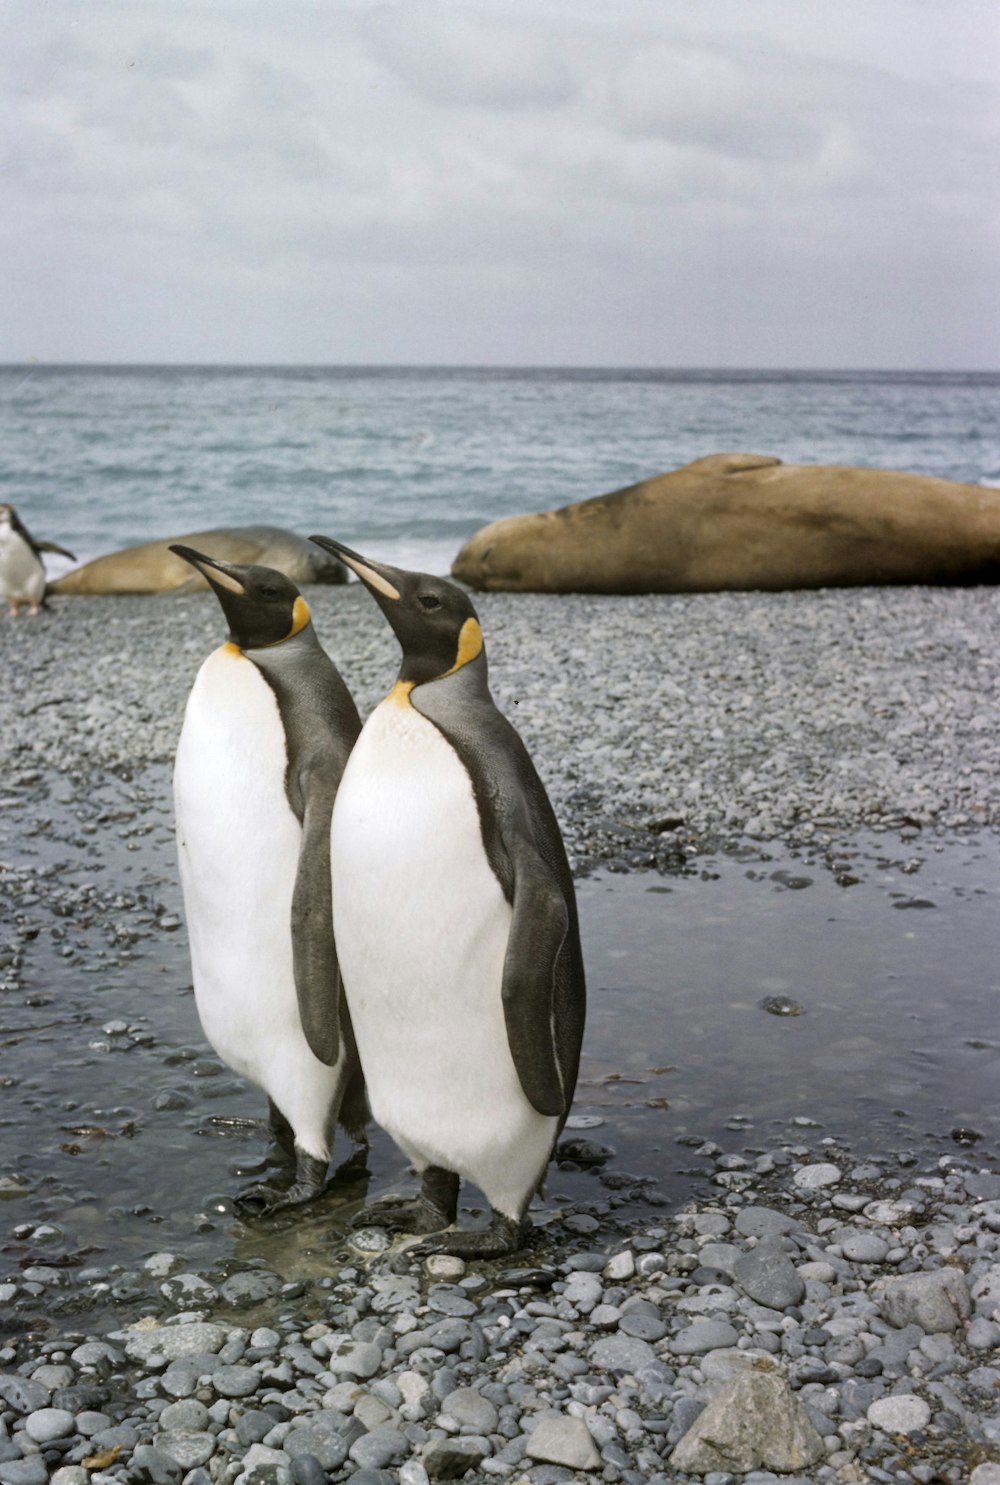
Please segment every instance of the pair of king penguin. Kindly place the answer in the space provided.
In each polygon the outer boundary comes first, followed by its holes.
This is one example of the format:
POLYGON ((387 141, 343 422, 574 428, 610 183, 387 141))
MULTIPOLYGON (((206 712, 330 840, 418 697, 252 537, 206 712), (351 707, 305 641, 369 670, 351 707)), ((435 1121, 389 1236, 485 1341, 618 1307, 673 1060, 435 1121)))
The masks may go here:
POLYGON ((539 1187, 571 1106, 585 1021, 585 983, 575 893, 557 820, 522 739, 492 701, 478 616, 466 594, 452 583, 360 557, 326 536, 312 539, 350 567, 376 600, 403 649, 396 685, 344 747, 346 710, 298 709, 304 686, 283 704, 274 677, 283 674, 285 653, 308 632, 312 665, 333 667, 309 627, 301 597, 286 610, 284 634, 238 632, 233 617, 236 602, 248 600, 246 572, 183 550, 215 587, 232 625, 231 642, 203 666, 190 701, 175 772, 182 868, 198 1005, 209 1040, 229 1063, 262 1085, 305 1149, 304 1134, 285 1102, 277 1065, 284 1043, 308 1043, 308 1051, 326 1068, 333 1043, 343 1061, 326 1122, 338 1115, 350 1129, 363 1109, 365 1083, 372 1116, 393 1138, 420 1175, 420 1193, 374 1203, 356 1221, 422 1235, 418 1250, 491 1258, 515 1250, 523 1242, 528 1204, 539 1187), (273 845, 271 881, 246 880, 245 843, 233 840, 221 879, 233 878, 212 920, 196 930, 205 885, 198 882, 191 863, 203 856, 210 877, 223 832, 239 837, 240 809, 223 822, 213 800, 239 756, 241 778, 231 800, 271 796, 261 835, 284 830, 285 860, 273 845), (285 924, 278 879, 294 863, 295 889, 317 908, 320 875, 333 900, 312 989, 298 987, 300 919, 283 945, 273 982, 284 984, 280 1033, 270 1010, 261 945, 240 939, 247 923, 271 917, 274 942, 285 924), (325 816, 329 854, 296 845, 280 806, 294 756, 314 730, 338 733, 320 805, 309 824, 325 816), (460 1180, 476 1184, 490 1207, 489 1227, 469 1232, 455 1229, 460 1180), (256 689, 253 716, 230 666, 248 660, 278 697, 278 721, 287 729, 284 756, 271 702, 256 689), (271 719, 270 766, 259 747, 251 758, 245 734, 271 719), (210 750, 217 760, 193 800, 185 775, 199 778, 210 750), (257 975, 250 1014, 238 964, 257 975), (217 677, 227 725, 206 703, 217 677), (191 821, 202 814, 203 843, 194 850, 191 821), (265 1038, 250 1029, 257 1017, 272 1018, 265 1038), (209 723, 187 738, 193 710, 209 723), (219 574, 244 588, 241 596, 220 585, 219 574))

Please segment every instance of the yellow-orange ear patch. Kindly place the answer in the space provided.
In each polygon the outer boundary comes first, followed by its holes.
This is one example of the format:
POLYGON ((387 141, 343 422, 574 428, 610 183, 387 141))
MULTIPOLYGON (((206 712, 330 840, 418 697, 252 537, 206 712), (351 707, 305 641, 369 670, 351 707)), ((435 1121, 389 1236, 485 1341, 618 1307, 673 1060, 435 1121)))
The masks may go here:
POLYGON ((309 606, 300 594, 295 601, 292 613, 292 624, 287 638, 291 638, 302 630, 310 621, 311 615, 309 606))
POLYGON ((470 617, 465 621, 459 634, 455 661, 451 669, 445 674, 452 674, 477 657, 483 651, 484 641, 480 625, 475 618, 470 617))

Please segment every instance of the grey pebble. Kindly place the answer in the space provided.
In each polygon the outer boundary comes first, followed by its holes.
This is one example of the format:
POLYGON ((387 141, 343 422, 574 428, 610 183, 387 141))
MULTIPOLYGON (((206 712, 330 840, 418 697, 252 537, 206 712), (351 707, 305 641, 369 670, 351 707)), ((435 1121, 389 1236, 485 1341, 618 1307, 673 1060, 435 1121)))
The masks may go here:
POLYGON ((763 1242, 736 1260, 733 1271, 736 1283, 754 1301, 771 1309, 782 1310, 799 1304, 805 1293, 805 1283, 786 1254, 780 1249, 763 1242))
POLYGON ((655 1360, 655 1355, 649 1343, 641 1339, 616 1335, 600 1339, 590 1348, 589 1359, 593 1368, 601 1372, 627 1372, 634 1373, 640 1368, 655 1360))
POLYGON ((361 1468, 381 1469, 401 1462, 411 1451, 411 1442, 401 1431, 387 1427, 379 1427, 356 1440, 351 1446, 349 1452, 350 1458, 361 1468))
POLYGON ((215 1369, 211 1375, 212 1387, 222 1397, 236 1399, 250 1396, 259 1388, 260 1376, 251 1366, 231 1365, 215 1369))
POLYGON ((155 1435, 153 1445, 170 1456, 186 1471, 206 1463, 216 1451, 216 1440, 213 1434, 203 1431, 169 1430, 155 1435))
POLYGON ((0 1463, 0 1485, 48 1485, 49 1479, 48 1467, 40 1455, 0 1463))
POLYGON ((312 1454, 304 1453, 292 1459, 290 1474, 293 1485, 327 1485, 328 1477, 327 1471, 317 1457, 312 1454))
POLYGON ((184 1467, 172 1455, 160 1448, 148 1444, 141 1445, 134 1450, 130 1462, 133 1470, 137 1471, 139 1479, 151 1481, 151 1485, 180 1485, 185 1473, 184 1467))
POLYGON ((494 1403, 472 1387, 463 1387, 450 1392, 443 1401, 441 1410, 459 1424, 477 1434, 489 1434, 495 1431, 499 1418, 498 1410, 494 1403))
POLYGON ((47 1407, 33 1412, 25 1419, 25 1432, 35 1442, 42 1445, 67 1436, 75 1432, 75 1419, 72 1413, 63 1409, 47 1407))
MULTIPOLYGON (((458 1478, 479 1466, 486 1457, 488 1452, 482 1439, 464 1437, 432 1440, 423 1451, 421 1461, 430 1480, 446 1480, 458 1478)), ((353 1480, 356 1485, 358 1477, 354 1475, 353 1480)))
POLYGON ((714 1350, 735 1346, 739 1337, 738 1331, 727 1322, 718 1320, 700 1320, 676 1333, 669 1343, 671 1351, 678 1355, 701 1355, 714 1350))

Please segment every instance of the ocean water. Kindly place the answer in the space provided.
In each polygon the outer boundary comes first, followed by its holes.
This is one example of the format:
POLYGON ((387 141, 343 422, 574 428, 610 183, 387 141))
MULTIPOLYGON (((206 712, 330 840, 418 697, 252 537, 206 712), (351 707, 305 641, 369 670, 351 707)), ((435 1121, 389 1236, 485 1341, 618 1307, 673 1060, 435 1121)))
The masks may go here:
MULTIPOLYGON (((770 453, 788 462, 857 464, 909 470, 972 483, 1000 483, 1000 374, 509 369, 495 368, 257 368, 0 366, 0 498, 15 503, 35 536, 61 542, 83 560, 133 543, 218 525, 274 523, 308 534, 315 529, 397 564, 445 574, 460 545, 479 526, 501 516, 545 509, 601 494, 718 451, 770 453)), ((53 574, 69 565, 56 559, 53 574)))

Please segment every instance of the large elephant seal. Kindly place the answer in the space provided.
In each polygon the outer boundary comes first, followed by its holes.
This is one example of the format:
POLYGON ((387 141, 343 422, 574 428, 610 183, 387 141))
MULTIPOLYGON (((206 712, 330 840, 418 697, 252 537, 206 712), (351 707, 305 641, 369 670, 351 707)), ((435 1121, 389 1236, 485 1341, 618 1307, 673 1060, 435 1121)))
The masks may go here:
POLYGON ((255 525, 196 532, 152 541, 99 557, 51 583, 49 590, 58 594, 87 595, 153 593, 175 590, 191 591, 208 587, 207 579, 169 549, 172 545, 183 544, 217 560, 275 568, 296 584, 347 582, 347 573, 343 564, 302 537, 278 527, 255 525))
POLYGON ((1000 490, 894 471, 838 466, 786 465, 771 456, 725 453, 705 457, 676 470, 618 491, 552 511, 499 520, 481 529, 463 546, 452 567, 453 575, 474 588, 488 590, 624 593, 786 589, 879 584, 1000 582, 1000 490))

